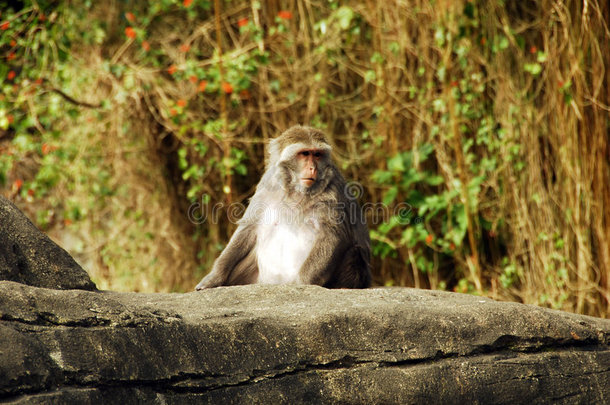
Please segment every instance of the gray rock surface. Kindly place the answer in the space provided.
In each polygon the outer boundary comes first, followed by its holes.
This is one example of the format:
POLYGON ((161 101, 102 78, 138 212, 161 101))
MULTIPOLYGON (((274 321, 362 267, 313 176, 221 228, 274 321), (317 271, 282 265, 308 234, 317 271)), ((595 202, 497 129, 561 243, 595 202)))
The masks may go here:
POLYGON ((499 404, 538 403, 610 404, 610 321, 512 303, 502 303, 469 295, 401 288, 386 288, 362 290, 329 290, 315 286, 256 286, 224 287, 185 294, 149 294, 88 291, 95 288, 85 273, 68 254, 40 232, 11 203, 0 197, 0 278, 15 281, 0 281, 0 402, 24 404, 68 403, 251 404, 348 403, 355 404, 466 403, 499 404))
POLYGON ((147 294, 44 289, 6 281, 0 282, 0 400, 12 403, 217 403, 221 404, 370 403, 610 403, 610 321, 513 303, 503 303, 468 295, 402 288, 358 290, 329 290, 314 286, 256 286, 226 287, 184 294, 147 294))
POLYGON ((94 290, 95 286, 87 274, 64 249, 58 246, 43 233, 11 202, 0 195, 0 280, 11 280, 34 286, 59 289, 79 289, 94 290))

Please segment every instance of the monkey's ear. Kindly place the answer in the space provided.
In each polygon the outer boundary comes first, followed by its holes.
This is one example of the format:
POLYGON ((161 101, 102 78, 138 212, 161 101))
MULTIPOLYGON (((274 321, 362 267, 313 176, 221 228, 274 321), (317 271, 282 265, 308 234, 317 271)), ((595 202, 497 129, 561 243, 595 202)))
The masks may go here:
POLYGON ((268 147, 267 167, 274 165, 279 161, 281 154, 281 149, 278 138, 277 138, 270 140, 268 147))

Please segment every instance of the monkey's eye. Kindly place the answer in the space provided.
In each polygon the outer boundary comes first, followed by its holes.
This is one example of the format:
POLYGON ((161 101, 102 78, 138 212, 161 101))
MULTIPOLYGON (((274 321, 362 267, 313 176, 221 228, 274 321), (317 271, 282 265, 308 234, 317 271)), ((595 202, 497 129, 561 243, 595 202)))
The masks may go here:
POLYGON ((310 152, 308 151, 301 151, 303 152, 299 152, 304 156, 309 156, 310 154, 310 152))
POLYGON ((314 158, 315 157, 317 158, 322 157, 322 152, 315 152, 314 154, 314 158))

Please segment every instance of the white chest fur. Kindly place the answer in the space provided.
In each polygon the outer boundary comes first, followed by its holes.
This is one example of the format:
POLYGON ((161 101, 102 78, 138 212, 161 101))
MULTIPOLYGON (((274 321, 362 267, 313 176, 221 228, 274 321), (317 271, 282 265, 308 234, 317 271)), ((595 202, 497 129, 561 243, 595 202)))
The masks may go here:
POLYGON ((299 283, 299 271, 314 246, 317 234, 317 228, 315 222, 296 217, 295 211, 275 206, 266 208, 259 225, 256 250, 259 275, 258 283, 265 284, 284 284, 299 283))

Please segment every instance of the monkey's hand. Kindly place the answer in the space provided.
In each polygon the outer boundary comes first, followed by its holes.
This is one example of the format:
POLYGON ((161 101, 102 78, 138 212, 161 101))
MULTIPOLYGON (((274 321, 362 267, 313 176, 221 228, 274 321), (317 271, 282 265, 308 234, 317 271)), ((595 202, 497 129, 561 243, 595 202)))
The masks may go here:
POLYGON ((223 280, 219 277, 218 277, 216 272, 212 271, 206 276, 201 280, 195 288, 197 291, 220 286, 223 284, 223 280))

